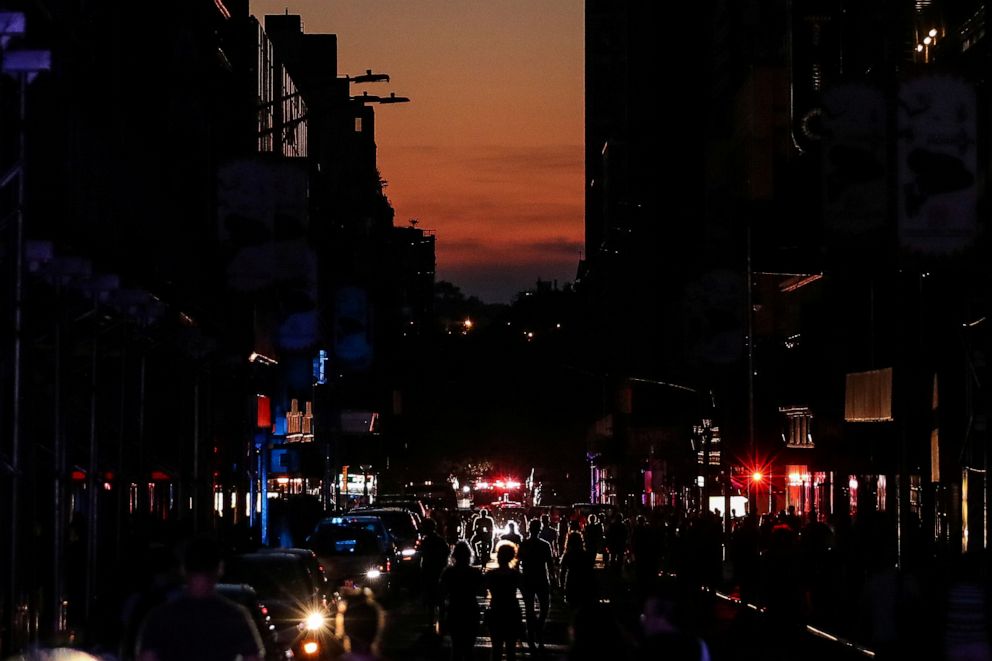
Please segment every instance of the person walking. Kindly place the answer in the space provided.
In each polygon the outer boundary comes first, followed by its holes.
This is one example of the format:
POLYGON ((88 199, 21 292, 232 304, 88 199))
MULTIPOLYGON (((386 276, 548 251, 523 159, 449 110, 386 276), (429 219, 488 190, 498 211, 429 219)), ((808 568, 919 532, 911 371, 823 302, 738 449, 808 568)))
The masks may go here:
POLYGON ((620 569, 623 565, 627 548, 628 536, 629 533, 627 525, 622 516, 619 512, 614 514, 605 532, 604 564, 615 569, 620 569))
POLYGON ((482 570, 471 565, 471 550, 469 544, 463 540, 456 544, 451 554, 452 563, 443 570, 440 577, 440 609, 439 618, 442 632, 451 637, 451 661, 472 660, 474 645, 479 630, 480 612, 476 597, 485 595, 482 570))
POLYGON ((340 657, 340 661, 377 661, 381 659, 377 651, 380 636, 383 626, 383 611, 367 588, 345 597, 339 604, 338 618, 339 634, 344 640, 345 653, 340 657))
POLYGON ((182 592, 149 612, 138 638, 137 657, 140 661, 258 661, 264 657, 264 648, 259 632, 246 608, 217 594, 216 585, 222 572, 222 560, 218 544, 210 537, 196 537, 186 545, 183 566, 185 586, 182 592))
POLYGON ((522 538, 516 529, 516 522, 511 521, 506 524, 507 532, 500 536, 500 541, 507 541, 517 546, 521 545, 522 538))
POLYGON ((561 560, 561 581, 564 587, 566 601, 572 609, 576 609, 591 601, 595 601, 596 591, 592 556, 584 547, 582 535, 576 531, 569 534, 561 560))
POLYGON ((594 565, 600 552, 604 536, 604 529, 602 524, 596 514, 589 514, 587 522, 583 531, 583 538, 586 551, 591 555, 594 565))
POLYGON ((540 518, 541 526, 539 537, 551 546, 553 558, 557 559, 559 555, 558 532, 553 526, 551 522, 550 515, 546 514, 542 514, 540 518))
POLYGON ((476 563, 485 566, 489 561, 493 546, 495 530, 495 524, 487 509, 483 508, 473 520, 472 525, 472 536, 471 540, 476 556, 476 563))
POLYGON ((448 562, 450 547, 437 531, 437 525, 435 520, 428 518, 423 521, 421 525, 422 537, 420 541, 420 565, 421 585, 424 603, 428 613, 430 631, 434 632, 438 623, 438 611, 440 602, 439 579, 448 562))
POLYGON ((570 520, 564 515, 559 518, 557 526, 557 547, 559 558, 564 551, 568 535, 571 531, 570 526, 570 520))
POLYGON ((487 572, 484 577, 486 587, 489 593, 489 604, 486 615, 486 620, 490 631, 492 643, 492 660, 498 661, 505 651, 507 660, 516 659, 516 645, 522 634, 522 620, 518 599, 521 583, 521 575, 515 567, 510 566, 517 553, 512 545, 507 544, 499 547, 497 551, 497 568, 487 572))
POLYGON ((527 627, 527 640, 529 648, 533 651, 536 646, 540 651, 544 649, 543 633, 549 610, 551 582, 555 570, 553 554, 549 543, 539 537, 543 524, 537 519, 532 519, 529 524, 527 539, 521 543, 518 555, 522 574, 522 589, 527 627), (535 598, 538 603, 538 609, 535 613, 535 598))

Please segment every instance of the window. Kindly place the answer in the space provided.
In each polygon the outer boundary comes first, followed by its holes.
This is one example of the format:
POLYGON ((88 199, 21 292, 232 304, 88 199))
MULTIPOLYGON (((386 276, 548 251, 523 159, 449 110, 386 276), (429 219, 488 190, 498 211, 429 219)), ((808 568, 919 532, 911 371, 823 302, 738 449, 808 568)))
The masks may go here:
POLYGON ((814 447, 811 426, 812 414, 807 407, 780 407, 780 412, 786 415, 785 427, 782 434, 783 439, 787 447, 810 448, 814 447))

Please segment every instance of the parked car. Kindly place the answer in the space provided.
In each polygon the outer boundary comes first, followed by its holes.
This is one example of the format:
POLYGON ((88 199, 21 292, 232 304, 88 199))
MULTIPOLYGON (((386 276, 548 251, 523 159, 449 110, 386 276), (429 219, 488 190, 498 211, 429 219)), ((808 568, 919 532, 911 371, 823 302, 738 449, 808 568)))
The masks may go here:
POLYGON ((359 508, 352 510, 351 515, 371 515, 378 516, 384 523, 399 553, 401 562, 406 562, 415 558, 417 549, 417 543, 420 537, 418 517, 408 510, 398 507, 381 507, 379 508, 359 508))
POLYGON ((310 573, 305 559, 300 554, 266 550, 234 555, 225 564, 224 578, 226 582, 246 584, 255 589, 260 601, 267 607, 277 644, 292 651, 294 656, 306 659, 332 658, 331 647, 334 641, 333 620, 324 602, 321 588, 310 573))
POLYGON ((381 507, 379 508, 360 508, 353 510, 350 514, 372 515, 377 516, 383 521, 396 547, 396 563, 393 568, 395 578, 398 583, 411 587, 416 587, 419 583, 419 575, 421 554, 419 544, 420 536, 420 527, 418 519, 411 511, 398 507, 381 507))
POLYGON ((262 549, 258 552, 287 553, 297 556, 304 564, 317 588, 319 595, 326 607, 329 596, 328 583, 324 568, 321 564, 318 558, 312 549, 299 547, 301 548, 290 548, 262 549))
POLYGON ((217 593, 226 598, 245 607, 251 615, 265 647, 265 661, 282 661, 288 657, 287 650, 291 650, 290 646, 280 644, 276 630, 276 626, 272 622, 268 607, 262 602, 254 588, 247 584, 233 583, 217 583, 216 588, 217 593))
POLYGON ((393 534, 382 517, 376 514, 364 513, 360 511, 353 510, 347 513, 335 515, 324 519, 318 524, 318 528, 323 525, 338 525, 355 528, 363 528, 373 533, 379 537, 388 551, 393 554, 397 553, 401 543, 393 534))
POLYGON ((408 510, 421 520, 427 516, 426 508, 423 502, 419 499, 410 496, 399 494, 380 494, 376 499, 376 507, 387 507, 391 508, 396 507, 408 510))
POLYGON ((327 520, 320 523, 307 540, 307 546, 314 551, 324 569, 331 589, 352 588, 369 588, 378 597, 385 597, 389 593, 394 551, 392 544, 384 535, 378 533, 373 527, 327 520))

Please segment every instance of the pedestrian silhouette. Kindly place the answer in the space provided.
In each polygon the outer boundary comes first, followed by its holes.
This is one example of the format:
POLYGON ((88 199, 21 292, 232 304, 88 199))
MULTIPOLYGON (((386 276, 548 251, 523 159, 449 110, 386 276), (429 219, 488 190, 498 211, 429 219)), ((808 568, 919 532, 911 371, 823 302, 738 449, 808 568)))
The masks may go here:
POLYGON ((420 542, 420 556, 421 586, 425 606, 428 612, 430 630, 434 631, 438 623, 437 612, 440 603, 439 580, 442 572, 447 565, 450 549, 446 541, 438 534, 436 522, 432 519, 425 519, 421 526, 422 538, 420 542))
POLYGON ((487 509, 481 509, 478 514, 473 520, 472 525, 472 536, 471 540, 476 556, 476 562, 484 566, 488 563, 492 549, 495 529, 495 525, 487 509))
POLYGON ((179 559, 168 546, 158 543, 150 543, 140 557, 139 565, 144 575, 144 585, 137 589, 124 600, 121 613, 122 627, 119 655, 120 661, 133 661, 136 652, 137 638, 148 614, 152 609, 178 594, 182 590, 183 584, 179 559))
POLYGON ((645 589, 658 574, 660 568, 661 552, 661 546, 660 535, 653 526, 649 525, 646 518, 642 515, 638 515, 630 535, 630 553, 633 563, 634 588, 637 593, 643 595, 645 589))
POLYGON ((507 523, 507 532, 500 536, 500 540, 504 541, 508 541, 518 546, 522 543, 522 536, 516 531, 516 523, 511 521, 507 523))
POLYGON ((600 552, 604 536, 604 529, 596 514, 590 514, 583 532, 583 536, 586 549, 592 557, 593 562, 595 563, 597 556, 600 552))
POLYGON ((377 661, 381 658, 378 654, 377 649, 383 622, 383 611, 367 588, 347 595, 340 601, 337 619, 338 634, 343 640, 346 653, 340 657, 340 661, 377 661))
POLYGON ((576 609, 591 601, 595 601, 596 593, 594 568, 592 555, 585 549, 582 536, 579 532, 571 532, 568 537, 561 560, 561 579, 564 589, 566 601, 572 609, 576 609))
POLYGON ((522 619, 518 601, 519 590, 521 583, 521 574, 511 564, 516 552, 512 545, 506 543, 497 550, 497 568, 489 571, 485 575, 485 584, 490 596, 489 604, 486 614, 486 621, 489 628, 492 641, 492 659, 495 661, 501 658, 505 649, 507 659, 516 659, 516 645, 522 634, 522 619))
POLYGON ((536 645, 539 649, 544 650, 544 628, 549 612, 551 583, 554 572, 554 560, 550 544, 539 537, 542 527, 540 520, 532 519, 529 524, 528 537, 520 546, 518 557, 522 572, 522 591, 524 602, 527 626, 527 639, 529 647, 533 650, 536 645), (539 605, 539 610, 535 612, 535 598, 539 605))
POLYGON ((628 536, 629 532, 626 524, 621 514, 617 513, 613 516, 605 532, 605 538, 604 563, 616 569, 622 567, 624 561, 627 548, 628 536))
POLYGON ((452 563, 443 570, 440 578, 441 608, 438 619, 441 623, 441 632, 451 636, 451 661, 472 660, 475 641, 479 631, 480 611, 476 597, 485 595, 482 570, 471 565, 471 551, 467 542, 459 541, 451 553, 452 563))
POLYGON ((563 553, 567 539, 568 533, 571 532, 570 524, 570 520, 563 515, 559 519, 557 527, 557 548, 559 556, 563 553))
POLYGON ((551 525, 550 515, 546 514, 542 514, 540 518, 541 526, 539 537, 545 541, 551 546, 553 557, 557 558, 559 554, 558 531, 551 525))
POLYGON ((264 651, 260 635, 247 609, 217 594, 215 588, 222 571, 220 550, 215 541, 207 537, 198 537, 189 542, 185 550, 183 566, 185 582, 185 589, 172 599, 152 610, 146 619, 138 640, 138 660, 143 661, 224 661, 238 659, 245 661, 257 661, 263 657, 264 651))

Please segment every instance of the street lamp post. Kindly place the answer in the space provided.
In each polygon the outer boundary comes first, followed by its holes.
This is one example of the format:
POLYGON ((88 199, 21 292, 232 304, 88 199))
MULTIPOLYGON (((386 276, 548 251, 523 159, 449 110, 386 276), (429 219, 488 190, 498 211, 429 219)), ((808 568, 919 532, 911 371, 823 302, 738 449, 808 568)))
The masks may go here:
POLYGON ((53 332, 53 435, 52 439, 54 476, 52 496, 53 550, 52 561, 51 628, 52 632, 58 634, 66 630, 67 624, 65 592, 65 556, 66 532, 69 515, 66 496, 66 449, 63 419, 62 393, 63 322, 62 305, 64 288, 91 276, 92 266, 88 259, 69 257, 55 258, 53 245, 49 242, 31 241, 27 243, 26 252, 28 270, 41 276, 54 285, 56 316, 53 332))
POLYGON ((100 334, 98 309, 101 303, 106 301, 110 293, 120 288, 119 278, 115 275, 95 275, 85 282, 78 284, 79 289, 87 292, 92 296, 94 325, 91 342, 89 429, 88 439, 89 443, 88 462, 86 474, 86 487, 88 491, 86 535, 86 571, 84 585, 84 602, 83 607, 86 620, 90 618, 93 599, 96 593, 96 582, 99 556, 98 527, 101 523, 99 516, 99 466, 98 423, 99 349, 99 338, 100 334))
POLYGON ((0 179, 0 188, 4 188, 16 180, 14 235, 12 243, 14 276, 12 366, 9 470, 10 474, 9 519, 10 524, 8 555, 9 576, 7 591, 8 630, 11 636, 19 635, 14 606, 18 600, 19 568, 18 545, 21 467, 21 426, 22 346, 24 283, 24 259, 25 237, 24 227, 26 139, 26 107, 27 85, 39 72, 50 70, 51 54, 46 50, 6 50, 10 40, 26 33, 26 18, 22 12, 0 12, 0 56, 3 73, 16 77, 18 84, 18 138, 17 161, 0 179))
POLYGON ((390 78, 388 74, 380 73, 373 73, 372 69, 367 69, 365 73, 354 76, 344 76, 345 80, 354 83, 364 83, 385 82, 389 82, 390 78))
POLYGON ((361 95, 351 96, 350 100, 354 102, 365 103, 393 104, 398 103, 408 103, 412 100, 408 97, 402 96, 397 96, 395 92, 390 92, 389 96, 384 97, 376 95, 371 95, 364 91, 361 95))

